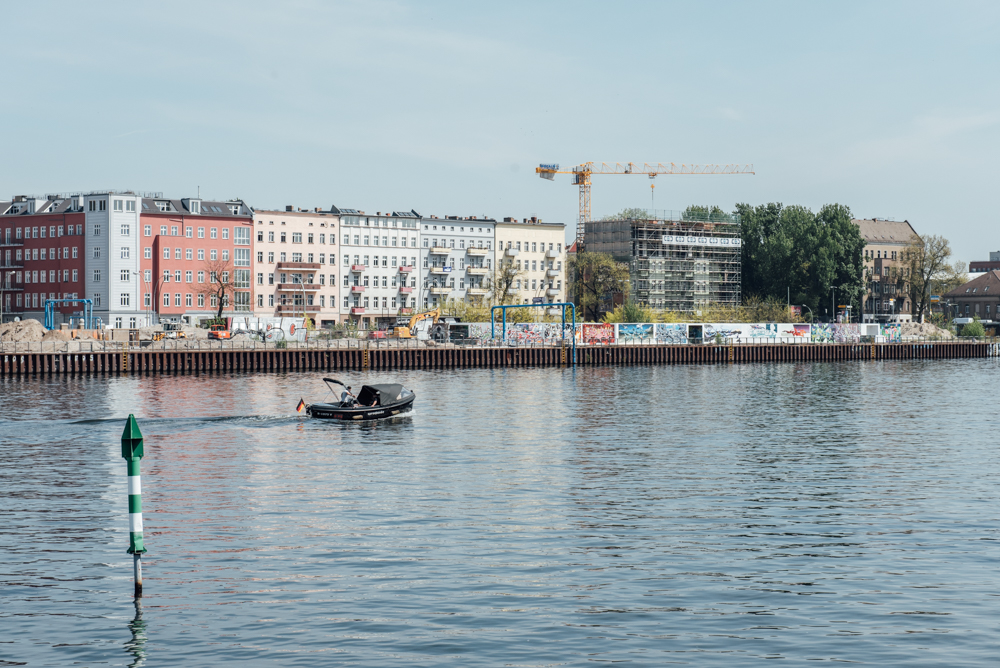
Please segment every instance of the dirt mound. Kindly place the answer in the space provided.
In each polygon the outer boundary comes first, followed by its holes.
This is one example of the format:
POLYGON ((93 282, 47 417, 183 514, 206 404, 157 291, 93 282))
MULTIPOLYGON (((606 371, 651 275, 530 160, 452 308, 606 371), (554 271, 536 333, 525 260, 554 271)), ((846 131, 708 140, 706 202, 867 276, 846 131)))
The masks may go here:
POLYGON ((945 339, 953 338, 951 332, 940 328, 930 323, 903 323, 901 326, 901 336, 918 336, 927 338, 934 337, 945 339))
POLYGON ((42 341, 46 330, 38 320, 31 319, 15 322, 11 322, 0 324, 0 341, 7 342, 33 342, 42 341))
POLYGON ((45 332, 41 339, 43 341, 68 341, 72 340, 70 333, 71 332, 58 330, 52 330, 45 332))

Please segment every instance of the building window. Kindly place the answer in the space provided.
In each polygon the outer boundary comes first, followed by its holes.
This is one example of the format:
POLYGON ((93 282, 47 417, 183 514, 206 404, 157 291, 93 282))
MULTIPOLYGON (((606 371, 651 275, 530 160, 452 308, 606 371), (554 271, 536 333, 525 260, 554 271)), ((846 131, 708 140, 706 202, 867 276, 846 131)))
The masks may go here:
POLYGON ((193 278, 193 272, 189 270, 185 272, 185 282, 187 283, 191 283, 193 278))
POLYGON ((197 230, 197 238, 204 238, 205 236, 205 228, 203 227, 198 227, 197 230))
POLYGON ((78 270, 73 268, 72 273, 72 282, 78 282, 78 270))
POLYGON ((197 256, 199 261, 203 261, 205 258, 205 254, 204 249, 198 249, 197 256))
POLYGON ((186 227, 185 228, 185 237, 189 238, 193 238, 193 228, 189 226, 188 226, 186 227))
POLYGON ((127 293, 121 293, 120 298, 120 305, 123 306, 129 306, 129 294, 127 293))
POLYGON ((101 281, 101 272, 99 269, 95 269, 94 271, 93 269, 93 282, 98 283, 101 281))
POLYGON ((217 228, 213 227, 211 228, 210 229, 210 238, 212 239, 216 239, 218 238, 217 233, 217 228))
POLYGON ((192 294, 188 292, 185 296, 185 306, 187 307, 191 307, 192 305, 192 294))
POLYGON ((170 305, 170 293, 164 293, 163 296, 163 306, 165 307, 169 307, 170 305))
POLYGON ((124 270, 120 270, 120 280, 123 282, 128 282, 130 278, 129 274, 130 274, 129 270, 127 269, 122 269, 124 270))
POLYGON ((198 307, 203 308, 205 305, 205 296, 203 293, 199 293, 198 295, 197 304, 198 302, 198 307))
POLYGON ((185 259, 188 260, 192 260, 193 256, 193 252, 192 249, 188 248, 189 249, 185 249, 185 259))
POLYGON ((164 247, 163 252, 163 259, 170 259, 170 248, 168 247, 164 247))
POLYGON ((152 257, 152 248, 150 247, 145 247, 144 250, 144 259, 151 259, 152 257))
POLYGON ((130 256, 130 248, 128 247, 121 247, 120 250, 120 258, 123 259, 128 259, 130 256))

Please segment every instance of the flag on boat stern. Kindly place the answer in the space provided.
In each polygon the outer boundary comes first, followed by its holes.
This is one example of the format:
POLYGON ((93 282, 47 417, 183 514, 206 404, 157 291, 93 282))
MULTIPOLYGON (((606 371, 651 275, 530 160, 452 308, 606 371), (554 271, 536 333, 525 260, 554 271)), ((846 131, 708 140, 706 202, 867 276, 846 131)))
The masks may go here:
POLYGON ((297 412, 301 413, 304 408, 306 405, 303 400, 304 399, 300 398, 300 401, 297 406, 297 412))

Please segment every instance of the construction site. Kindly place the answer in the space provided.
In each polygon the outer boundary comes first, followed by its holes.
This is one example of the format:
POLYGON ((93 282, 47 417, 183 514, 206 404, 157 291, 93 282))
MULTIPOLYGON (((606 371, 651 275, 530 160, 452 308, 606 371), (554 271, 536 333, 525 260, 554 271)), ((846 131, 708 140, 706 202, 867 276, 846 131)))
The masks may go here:
POLYGON ((572 174, 572 184, 579 187, 579 215, 577 225, 577 251, 605 253, 628 266, 632 298, 636 303, 654 308, 694 313, 709 304, 736 305, 741 304, 741 244, 739 215, 725 213, 713 207, 690 207, 683 212, 653 210, 629 209, 630 216, 614 216, 594 221, 591 216, 591 186, 594 175, 646 175, 650 181, 651 197, 655 190, 655 178, 662 175, 753 175, 753 165, 700 165, 669 163, 604 163, 586 162, 564 170, 557 164, 542 164, 535 170, 541 178, 552 181, 557 174, 572 174))
POLYGON ((645 217, 600 220, 585 223, 584 244, 588 252, 606 253, 628 265, 634 301, 658 309, 693 312, 710 304, 739 305, 741 297, 741 245, 739 216, 690 208, 686 212, 648 211, 645 217))

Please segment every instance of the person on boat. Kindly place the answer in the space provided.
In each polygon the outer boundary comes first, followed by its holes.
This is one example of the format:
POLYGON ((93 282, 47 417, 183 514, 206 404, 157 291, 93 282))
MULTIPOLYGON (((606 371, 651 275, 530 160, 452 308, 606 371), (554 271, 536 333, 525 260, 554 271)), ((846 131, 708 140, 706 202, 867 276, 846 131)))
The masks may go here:
POLYGON ((342 406, 347 407, 351 406, 354 402, 355 398, 351 391, 351 387, 348 385, 341 395, 341 402, 342 406))

